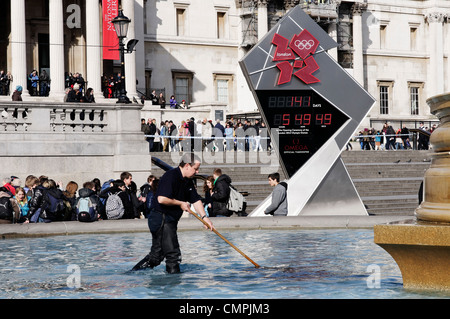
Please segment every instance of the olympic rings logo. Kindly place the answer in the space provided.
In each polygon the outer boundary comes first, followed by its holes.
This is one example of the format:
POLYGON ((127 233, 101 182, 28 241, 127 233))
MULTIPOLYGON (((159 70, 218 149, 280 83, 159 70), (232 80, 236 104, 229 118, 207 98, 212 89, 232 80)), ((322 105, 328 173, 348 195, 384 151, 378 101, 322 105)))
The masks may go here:
POLYGON ((295 46, 300 50, 309 50, 315 45, 315 41, 313 40, 296 40, 294 43, 295 46))

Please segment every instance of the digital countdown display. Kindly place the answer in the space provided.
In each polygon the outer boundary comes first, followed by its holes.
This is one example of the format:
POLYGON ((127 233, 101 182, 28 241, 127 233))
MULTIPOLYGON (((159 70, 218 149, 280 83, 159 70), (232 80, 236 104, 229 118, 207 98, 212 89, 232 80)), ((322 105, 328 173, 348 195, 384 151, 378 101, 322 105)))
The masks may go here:
POLYGON ((271 135, 275 134, 278 138, 278 150, 285 167, 285 171, 290 177, 300 168, 305 164, 307 160, 330 139, 349 118, 349 117, 332 105, 313 90, 300 90, 296 91, 280 90, 265 90, 256 92, 268 126, 271 130, 271 135))

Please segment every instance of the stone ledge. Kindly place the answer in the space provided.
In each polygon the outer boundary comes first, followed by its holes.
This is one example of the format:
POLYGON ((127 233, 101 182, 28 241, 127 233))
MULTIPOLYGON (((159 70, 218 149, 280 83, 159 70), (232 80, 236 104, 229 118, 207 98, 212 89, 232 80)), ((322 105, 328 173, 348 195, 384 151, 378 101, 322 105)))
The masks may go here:
MULTIPOLYGON (((375 224, 385 223, 403 220, 411 217, 399 216, 303 216, 273 217, 247 217, 213 218, 212 221, 216 228, 219 232, 226 229, 243 230, 274 229, 305 229, 328 228, 365 228, 372 229, 375 224)), ((147 220, 135 219, 131 220, 113 220, 99 221, 91 223, 82 223, 77 221, 29 224, 0 224, 0 238, 5 239, 14 238, 37 237, 65 235, 135 232, 148 232, 147 220)), ((199 221, 192 217, 187 217, 180 220, 178 227, 179 231, 198 230, 203 230, 203 226, 199 221)))

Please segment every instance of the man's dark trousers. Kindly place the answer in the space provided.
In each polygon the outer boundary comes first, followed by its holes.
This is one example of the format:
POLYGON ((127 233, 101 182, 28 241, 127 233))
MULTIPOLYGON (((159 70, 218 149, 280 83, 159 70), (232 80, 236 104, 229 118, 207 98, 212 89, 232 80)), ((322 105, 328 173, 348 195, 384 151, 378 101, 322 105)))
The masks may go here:
POLYGON ((154 267, 160 264, 166 258, 166 269, 168 273, 175 273, 180 272, 181 252, 177 236, 177 227, 178 221, 167 220, 168 218, 164 214, 153 210, 149 216, 148 223, 152 237, 152 246, 149 255, 150 264, 154 267))

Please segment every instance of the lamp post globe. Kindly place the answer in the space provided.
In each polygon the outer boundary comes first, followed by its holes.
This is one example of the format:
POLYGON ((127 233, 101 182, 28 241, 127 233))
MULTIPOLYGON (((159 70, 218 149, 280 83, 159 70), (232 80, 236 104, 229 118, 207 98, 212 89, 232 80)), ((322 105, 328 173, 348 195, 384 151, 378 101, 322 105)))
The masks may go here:
POLYGON ((121 68, 121 79, 120 77, 121 86, 119 96, 117 103, 131 103, 127 95, 125 84, 125 64, 124 60, 125 52, 125 44, 122 42, 127 35, 129 25, 131 21, 128 17, 124 16, 122 8, 118 11, 118 16, 114 18, 111 22, 114 26, 117 36, 119 40, 119 45, 121 68))

